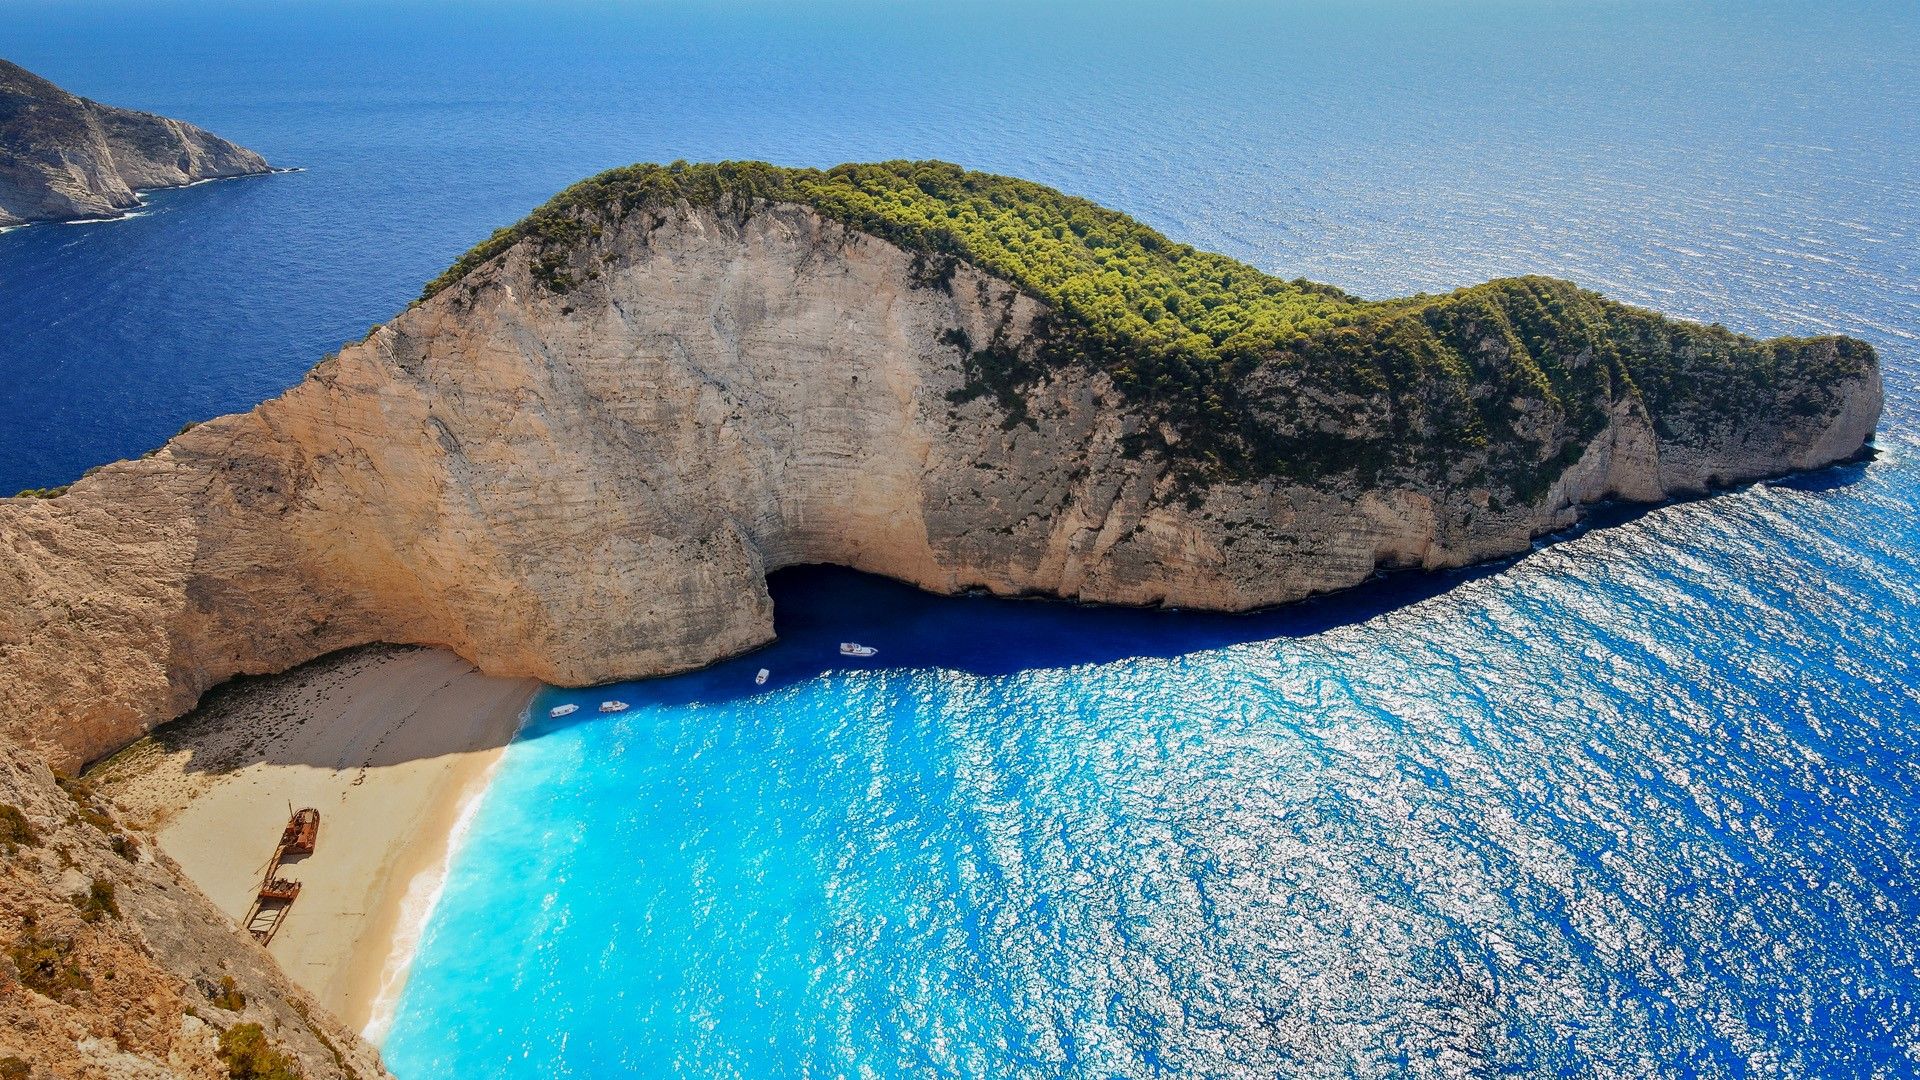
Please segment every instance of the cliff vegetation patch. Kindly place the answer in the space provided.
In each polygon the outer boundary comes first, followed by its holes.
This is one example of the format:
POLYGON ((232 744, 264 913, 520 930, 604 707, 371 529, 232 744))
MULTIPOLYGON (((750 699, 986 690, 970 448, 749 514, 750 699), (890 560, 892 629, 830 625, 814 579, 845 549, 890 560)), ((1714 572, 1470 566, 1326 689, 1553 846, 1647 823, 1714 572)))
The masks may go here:
POLYGON ((93 982, 73 959, 77 948, 71 937, 43 936, 30 924, 26 934, 8 950, 21 985, 45 997, 61 1001, 68 993, 90 990, 93 982))
POLYGON ((260 1024, 251 1022, 234 1025, 221 1034, 218 1044, 218 1053, 233 1080, 301 1080, 303 1074, 291 1056, 273 1047, 260 1024))
POLYGON ((1444 294, 1372 302, 1306 279, 1284 280, 1231 258, 1178 243, 1126 215, 1028 181, 971 171, 939 161, 895 161, 816 170, 749 162, 627 166, 582 181, 469 251, 425 288, 425 300, 525 240, 534 278, 556 293, 566 293, 599 275, 579 249, 612 222, 638 212, 700 206, 742 220, 768 203, 794 203, 914 253, 914 286, 952 290, 956 265, 965 262, 1044 303, 1049 313, 1028 337, 960 345, 963 386, 950 397, 957 407, 985 396, 1003 410, 1008 427, 1031 422, 1024 393, 1052 373, 1073 368, 1104 372, 1144 421, 1130 449, 1172 461, 1188 479, 1253 478, 1484 487, 1520 504, 1535 498, 1572 463, 1618 403, 1636 399, 1668 435, 1780 405, 1814 416, 1833 407, 1836 384, 1871 367, 1871 347, 1848 339, 1756 339, 1618 304, 1564 281, 1540 277, 1504 279, 1444 294))
POLYGON ((37 847, 40 843, 39 835, 19 808, 10 804, 0 804, 0 852, 11 853, 19 847, 37 847))

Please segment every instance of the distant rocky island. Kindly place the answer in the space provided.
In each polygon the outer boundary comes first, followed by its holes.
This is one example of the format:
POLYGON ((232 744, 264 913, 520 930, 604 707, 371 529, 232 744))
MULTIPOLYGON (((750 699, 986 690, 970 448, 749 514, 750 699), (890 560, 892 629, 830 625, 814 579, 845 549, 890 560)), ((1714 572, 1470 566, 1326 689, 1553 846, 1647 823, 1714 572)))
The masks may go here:
POLYGON ((1438 295, 1372 303, 1178 244, 1121 214, 1037 185, 936 163, 896 162, 811 171, 754 163, 629 167, 582 182, 466 255, 400 317, 318 365, 301 385, 251 411, 200 424, 145 458, 100 468, 58 497, 0 500, 0 687, 13 737, 68 767, 126 744, 236 673, 278 672, 330 651, 376 641, 446 645, 487 672, 578 685, 681 671, 764 645, 773 635, 767 572, 803 562, 847 565, 932 589, 1239 611, 1356 585, 1385 567, 1447 568, 1517 553, 1602 499, 1653 502, 1852 458, 1875 429, 1883 397, 1873 348, 1844 336, 1763 341, 1617 304, 1562 281, 1521 277, 1438 295))
POLYGON ((29 223, 116 217, 139 205, 136 191, 185 185, 205 180, 273 172, 261 155, 181 121, 106 105, 78 97, 6 60, 0 60, 0 227, 29 223))

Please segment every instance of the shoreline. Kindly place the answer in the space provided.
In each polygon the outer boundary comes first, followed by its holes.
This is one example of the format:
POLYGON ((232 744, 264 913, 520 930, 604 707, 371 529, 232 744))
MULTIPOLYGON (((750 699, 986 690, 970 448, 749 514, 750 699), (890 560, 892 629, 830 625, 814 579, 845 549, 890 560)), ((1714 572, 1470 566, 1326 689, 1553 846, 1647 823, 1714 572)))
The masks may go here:
POLYGON ((145 196, 155 192, 176 191, 212 183, 304 172, 306 167, 269 167, 266 171, 207 177, 185 183, 147 188, 132 188, 137 203, 114 214, 64 218, 49 218, 29 220, 0 226, 0 234, 40 225, 84 225, 123 221, 143 216, 149 204, 145 196))
POLYGON ((394 1019, 426 927, 441 898, 448 877, 506 750, 502 747, 479 754, 450 779, 448 797, 440 801, 432 823, 445 827, 429 830, 427 835, 441 837, 438 845, 423 841, 403 850, 392 874, 383 878, 382 898, 361 943, 357 943, 349 963, 349 1012, 341 1014, 342 1021, 376 1047, 381 1045, 394 1019))
POLYGON ((283 874, 304 884, 268 949, 285 972, 352 1030, 382 1035, 403 990, 413 955, 467 824, 477 810, 508 743, 517 735, 539 683, 485 676, 448 651, 414 647, 374 646, 332 654, 279 676, 237 679, 210 693, 199 708, 94 767, 88 778, 117 800, 245 936, 243 921, 290 808, 313 805, 322 815, 314 854, 286 859, 283 874))

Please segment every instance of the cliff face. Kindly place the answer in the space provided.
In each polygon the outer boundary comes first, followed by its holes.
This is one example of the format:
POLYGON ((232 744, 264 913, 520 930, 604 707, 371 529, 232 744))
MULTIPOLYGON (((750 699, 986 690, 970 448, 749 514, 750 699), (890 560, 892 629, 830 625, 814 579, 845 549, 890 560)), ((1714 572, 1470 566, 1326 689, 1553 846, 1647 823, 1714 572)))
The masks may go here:
POLYGON ((202 180, 270 172, 270 166, 257 154, 181 121, 104 105, 71 94, 16 65, 0 59, 0 227, 30 222, 115 216, 140 204, 134 191, 182 185, 202 180))
POLYGON ((17 748, 0 746, 0 1005, 0 1062, 17 1058, 37 1077, 167 1078, 242 1075, 230 1069, 231 1052, 255 1024, 269 1052, 291 1060, 308 1080, 380 1080, 387 1075, 376 1054, 287 980, 264 949, 234 932, 231 922, 189 885, 149 838, 124 829, 111 805, 79 786, 61 791, 44 765, 17 748), (229 1057, 220 1056, 224 1034, 229 1057))
MULTIPOLYGON (((488 672, 578 684, 681 671, 770 640, 769 570, 800 563, 839 563, 943 592, 977 588, 1106 602, 1242 610, 1354 585, 1383 567, 1448 567, 1517 552, 1603 497, 1645 501, 1824 464, 1856 453, 1877 422, 1881 388, 1871 349, 1836 338, 1790 344, 1764 384, 1723 385, 1707 361, 1663 352, 1585 402, 1473 382, 1509 425, 1485 444, 1370 478, 1338 470, 1305 480, 1213 476, 1175 463, 1183 432, 1126 400, 1108 373, 1083 364, 1051 367, 1003 392, 981 392, 977 342, 1014 356, 1038 346, 1053 313, 1034 297, 961 261, 929 276, 926 258, 796 204, 756 202, 729 206, 677 206, 594 219, 584 238, 559 253, 524 239, 325 363, 283 397, 187 431, 149 458, 101 468, 59 498, 0 500, 0 692, 11 733, 59 764, 91 759, 188 708, 206 688, 236 673, 280 670, 332 649, 378 640, 446 644, 488 672), (1543 483, 1496 483, 1491 462, 1523 445, 1543 483)), ((1328 410, 1381 441, 1419 437, 1397 392, 1360 390, 1287 407, 1268 422, 1285 428, 1328 410)), ((1497 372, 1513 337, 1473 321, 1455 328, 1472 363, 1497 372)), ((1301 374, 1279 359, 1247 376, 1247 393, 1268 402, 1300 394, 1301 374)), ((1554 363, 1597 363, 1590 347, 1554 363)))

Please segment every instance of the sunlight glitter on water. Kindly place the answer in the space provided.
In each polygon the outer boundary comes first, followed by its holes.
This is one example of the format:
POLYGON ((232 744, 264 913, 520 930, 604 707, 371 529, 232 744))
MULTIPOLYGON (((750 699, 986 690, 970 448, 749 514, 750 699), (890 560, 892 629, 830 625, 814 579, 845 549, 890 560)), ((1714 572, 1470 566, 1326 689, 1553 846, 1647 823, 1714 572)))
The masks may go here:
POLYGON ((623 687, 632 717, 534 729, 517 745, 478 825, 493 856, 460 869, 387 1052, 405 1076, 478 1069, 510 1059, 681 1074, 1239 1075, 1256 1072, 1455 1075, 1477 1064, 1552 1071, 1579 1062, 1631 1073, 1825 1070, 1909 1059, 1913 952, 1889 927, 1920 913, 1912 888, 1916 733, 1888 719, 1920 710, 1910 684, 1858 680, 1809 644, 1856 641, 1858 596, 1839 578, 1802 590, 1791 569, 1738 550, 1792 529, 1814 534, 1835 500, 1855 523, 1895 512, 1906 484, 1871 471, 1847 488, 1810 492, 1764 487, 1584 535, 1433 598, 1301 638, 1272 623, 931 598, 855 575, 811 570, 781 583, 782 642, 766 653, 681 679, 623 687), (439 1030, 454 994, 491 1017, 493 994, 568 1000, 564 1049, 540 1013, 480 1035, 439 1030), (835 630, 893 646, 882 670, 831 671, 835 630), (564 884, 534 900, 478 882, 512 866, 564 884), (484 945, 501 923, 527 928, 537 950, 484 945), (1105 635, 1114 659, 1076 662, 1076 634, 1105 635), (940 655, 946 638, 996 644, 961 659, 940 655), (753 695, 750 668, 779 671, 781 686, 753 695), (1217 641, 1221 624, 1240 626, 1240 644, 1217 641), (1861 1045, 1829 1035, 1880 1032, 1861 1045))

